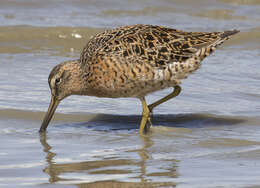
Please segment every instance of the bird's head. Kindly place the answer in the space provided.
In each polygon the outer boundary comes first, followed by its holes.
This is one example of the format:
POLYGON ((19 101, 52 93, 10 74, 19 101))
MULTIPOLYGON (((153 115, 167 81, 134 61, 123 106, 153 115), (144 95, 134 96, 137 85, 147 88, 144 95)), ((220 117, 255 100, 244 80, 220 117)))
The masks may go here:
POLYGON ((67 61, 60 64, 59 64, 53 68, 49 76, 48 81, 51 92, 51 101, 47 112, 43 120, 40 130, 40 132, 42 132, 46 130, 50 121, 54 114, 57 107, 61 100, 62 100, 68 96, 75 94, 80 94, 81 91, 82 93, 82 73, 81 75, 79 60, 75 60, 71 61, 67 61))

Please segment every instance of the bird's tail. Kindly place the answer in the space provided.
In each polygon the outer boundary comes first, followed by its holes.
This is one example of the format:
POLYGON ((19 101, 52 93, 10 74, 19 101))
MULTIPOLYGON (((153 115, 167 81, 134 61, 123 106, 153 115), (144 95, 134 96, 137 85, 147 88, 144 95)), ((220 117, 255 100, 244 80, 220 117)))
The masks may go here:
POLYGON ((225 41, 229 39, 230 39, 231 36, 238 33, 240 31, 238 30, 230 30, 232 31, 228 31, 220 32, 219 34, 219 38, 215 41, 206 46, 205 46, 201 48, 196 52, 195 56, 197 56, 200 60, 201 61, 206 57, 208 56, 215 51, 215 49, 219 46, 225 41))
POLYGON ((240 32, 241 31, 234 29, 236 30, 226 31, 222 32, 220 35, 221 38, 225 40, 229 39, 230 37, 231 36, 240 32))
POLYGON ((239 32, 239 30, 234 30, 230 31, 218 32, 218 38, 214 41, 204 46, 199 47, 194 55, 190 58, 185 61, 182 65, 186 71, 178 75, 178 78, 186 78, 188 74, 192 73, 193 72, 199 68, 202 60, 214 52, 217 47, 221 45, 224 41, 228 40, 231 36, 239 32))

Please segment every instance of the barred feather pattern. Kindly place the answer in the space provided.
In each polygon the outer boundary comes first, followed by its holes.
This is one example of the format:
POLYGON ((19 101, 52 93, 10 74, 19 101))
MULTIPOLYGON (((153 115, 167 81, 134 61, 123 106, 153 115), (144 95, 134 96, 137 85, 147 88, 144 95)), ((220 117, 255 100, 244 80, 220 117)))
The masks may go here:
POLYGON ((180 84, 182 79, 186 78, 190 74, 199 68, 202 60, 206 57, 213 53, 215 49, 231 36, 239 32, 238 30, 219 32, 186 32, 179 30, 159 26, 149 25, 138 25, 127 26, 105 31, 94 36, 87 44, 83 50, 79 61, 81 69, 84 70, 82 75, 86 81, 84 87, 92 89, 86 89, 86 94, 101 97, 142 97, 152 92, 180 84))

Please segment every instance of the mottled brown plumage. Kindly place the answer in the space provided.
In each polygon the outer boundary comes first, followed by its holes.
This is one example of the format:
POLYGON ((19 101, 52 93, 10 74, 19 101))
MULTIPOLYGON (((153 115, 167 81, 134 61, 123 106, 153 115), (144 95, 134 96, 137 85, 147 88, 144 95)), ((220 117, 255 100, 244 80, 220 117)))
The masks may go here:
POLYGON ((186 32, 174 29, 150 25, 132 25, 105 31, 91 38, 83 50, 79 60, 70 61, 59 64, 52 71, 49 77, 49 84, 52 91, 52 101, 45 119, 42 124, 41 131, 46 129, 58 103, 54 101, 59 101, 72 94, 114 98, 121 97, 136 97, 141 99, 143 106, 143 115, 142 122, 140 126, 140 133, 142 133, 150 113, 154 107, 179 94, 181 80, 185 78, 191 73, 198 69, 202 60, 213 52, 217 46, 221 44, 232 35, 238 33, 238 30, 208 33, 206 32, 186 32), (151 105, 147 106, 144 98, 147 94, 169 87, 175 87, 175 91, 165 98, 151 105), (55 106, 54 111, 51 105, 55 106))

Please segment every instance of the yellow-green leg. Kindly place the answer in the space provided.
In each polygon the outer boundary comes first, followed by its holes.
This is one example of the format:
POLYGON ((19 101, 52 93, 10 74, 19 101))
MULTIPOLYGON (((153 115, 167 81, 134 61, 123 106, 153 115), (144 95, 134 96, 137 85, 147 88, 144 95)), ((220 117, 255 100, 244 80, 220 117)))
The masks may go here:
POLYGON ((157 101, 149 105, 148 106, 150 112, 152 112, 153 109, 157 106, 175 97, 179 95, 181 91, 181 87, 177 85, 178 86, 174 86, 174 91, 168 95, 157 101))
POLYGON ((150 128, 152 124, 151 123, 150 114, 155 107, 175 97, 179 95, 181 91, 181 87, 177 85, 177 86, 174 87, 174 91, 170 94, 159 100, 153 103, 148 106, 147 105, 147 104, 144 97, 140 98, 140 99, 142 103, 143 110, 141 123, 139 129, 139 133, 142 135, 148 131, 149 131, 150 128), (149 121, 150 126, 147 126, 147 121, 149 121))
POLYGON ((142 135, 147 132, 149 128, 146 125, 148 118, 149 120, 150 112, 144 97, 143 97, 139 99, 141 100, 143 109, 142 116, 141 125, 140 123, 139 131, 140 135, 142 135))

